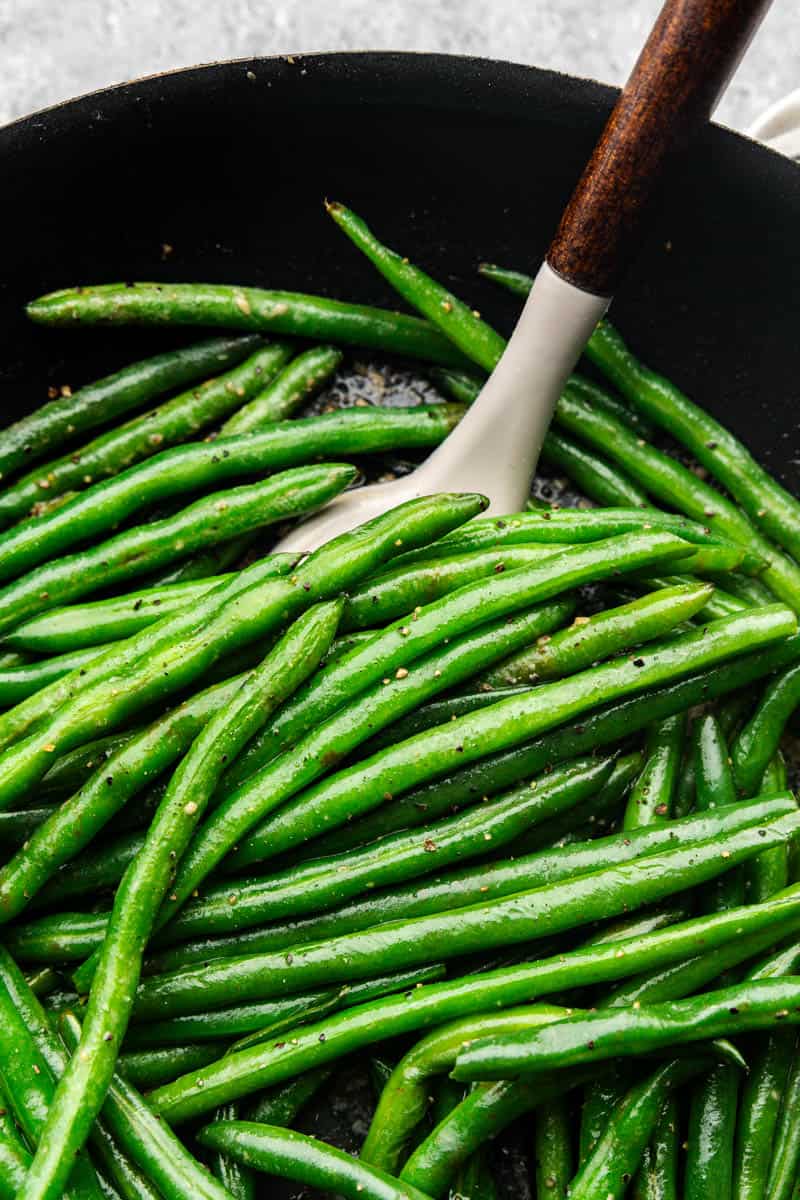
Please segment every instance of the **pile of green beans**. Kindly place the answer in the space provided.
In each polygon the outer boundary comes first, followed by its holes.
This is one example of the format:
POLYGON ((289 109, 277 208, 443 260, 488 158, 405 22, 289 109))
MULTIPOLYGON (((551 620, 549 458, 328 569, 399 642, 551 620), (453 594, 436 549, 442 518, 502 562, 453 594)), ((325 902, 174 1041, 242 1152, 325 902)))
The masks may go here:
MULTIPOLYGON (((30 302, 28 315, 39 324, 216 326, 224 335, 160 355, 53 399, 0 435, 0 1200, 254 1200, 261 1172, 354 1200, 496 1199, 499 1181, 490 1143, 519 1119, 534 1200, 790 1200, 800 1186, 800 814, 786 761, 800 698, 800 506, 718 422, 646 365, 605 321, 586 346, 591 371, 569 378, 541 455, 587 499, 576 509, 542 505, 489 517, 481 493, 422 496, 299 556, 274 552, 279 528, 357 484, 366 456, 431 451, 455 426, 505 349, 505 339, 465 301, 377 238, 356 213, 330 202, 328 215, 417 316, 304 294, 222 284, 111 284, 66 290, 30 302), (368 364, 385 352, 419 360, 428 397, 407 407, 335 404, 353 346, 368 364), (367 1061, 377 1105, 356 1157, 296 1129, 312 1097, 323 1106, 367 1061), (702 470, 661 451, 658 431, 669 430, 702 470)), ((487 266, 482 273, 524 296, 528 277, 487 266)))

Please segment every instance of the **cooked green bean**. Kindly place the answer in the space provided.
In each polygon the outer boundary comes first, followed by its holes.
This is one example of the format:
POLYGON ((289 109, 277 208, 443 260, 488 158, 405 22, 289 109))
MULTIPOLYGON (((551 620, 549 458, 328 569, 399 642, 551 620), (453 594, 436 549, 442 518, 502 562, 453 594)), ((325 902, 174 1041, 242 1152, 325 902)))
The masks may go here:
POLYGON ((530 275, 491 263, 484 262, 479 265, 478 273, 519 296, 526 297, 530 291, 534 280, 530 275))
POLYGON ((89 646, 100 645, 128 637, 172 612, 186 606, 230 578, 221 575, 198 581, 153 587, 102 600, 56 608, 19 625, 5 637, 6 644, 46 655, 59 654, 89 646))
POLYGON ((285 1127, 290 1127, 301 1110, 330 1078, 333 1070, 329 1068, 319 1068, 308 1072, 276 1089, 268 1089, 251 1105, 248 1114, 248 1120, 285 1127))
POLYGON ((657 1068, 655 1072, 631 1088, 609 1116, 607 1126, 591 1154, 582 1165, 569 1187, 570 1200, 620 1200, 643 1160, 647 1145, 655 1131, 671 1092, 707 1066, 707 1059, 674 1059, 657 1068))
POLYGON ((314 467, 300 467, 278 473, 261 482, 212 493, 161 520, 133 526, 109 539, 37 567, 0 590, 0 632, 55 606, 145 574, 153 568, 182 557, 196 549, 318 509, 352 483, 359 473, 351 465, 330 463, 314 467))
POLYGON ((800 1021, 800 977, 751 981, 685 1000, 566 1019, 523 1038, 511 1035, 474 1043, 460 1054, 453 1076, 460 1080, 501 1078, 596 1062, 617 1055, 639 1054, 737 1033, 771 1029, 800 1021))
POLYGON ((386 1174, 368 1166, 344 1152, 306 1135, 278 1127, 243 1121, 225 1121, 212 1123, 201 1130, 197 1139, 204 1145, 223 1152, 253 1168, 323 1189, 333 1189, 348 1200, 428 1200, 425 1193, 386 1174))
MULTIPOLYGON (((22 1186, 31 1160, 31 1155, 18 1133, 12 1118, 4 1107, 0 1107, 0 1195, 3 1200, 14 1200, 22 1186)), ((0 1092, 0 1106, 4 1103, 0 1092)))
POLYGON ((627 472, 652 495, 696 520, 709 523, 723 534, 741 543, 766 562, 761 576, 774 592, 789 603, 797 603, 800 592, 800 568, 760 534, 734 504, 676 460, 646 444, 616 419, 597 410, 592 403, 591 387, 578 386, 574 377, 563 392, 556 409, 556 422, 622 464, 627 472))
POLYGON ((624 827, 629 830, 643 826, 665 823, 671 816, 676 785, 683 754, 686 720, 683 713, 665 718, 650 729, 648 737, 646 761, 641 774, 634 787, 628 802, 624 819, 624 827))
POLYGON ((594 1152, 609 1123, 609 1117, 627 1094, 633 1082, 630 1066, 625 1060, 611 1063, 608 1070, 599 1075, 584 1087, 580 1116, 579 1141, 579 1167, 585 1163, 594 1152))
POLYGON ((790 1200, 796 1189, 798 1169, 800 1165, 800 1121, 798 1117, 798 1106, 800 1102, 800 1053, 796 1046, 791 1059, 783 1097, 780 1114, 774 1137, 773 1152, 765 1193, 767 1200, 790 1200))
POLYGON ((560 1200, 567 1196, 567 1187, 573 1173, 571 1118, 566 1100, 564 1096, 554 1098, 548 1103, 538 1109, 534 1115, 534 1139, 535 1193, 537 1200, 544 1200, 547 1196, 560 1200))
POLYGON ((61 554, 73 546, 108 531, 147 506, 185 494, 220 487, 224 482, 324 459, 391 448, 438 445, 457 422, 463 410, 450 404, 401 409, 354 409, 302 420, 275 424, 260 432, 173 447, 94 485, 52 513, 25 522, 0 535, 1 579, 12 579, 61 554))
POLYGON ((342 354, 338 349, 328 346, 317 346, 303 352, 287 365, 273 381, 254 398, 240 408, 226 421, 221 430, 222 437, 256 430, 269 423, 285 420, 326 381, 331 377, 342 361, 342 354))
POLYGON ((127 423, 116 427, 60 458, 42 465, 17 481, 0 496, 0 525, 6 525, 37 512, 37 504, 47 497, 82 491, 92 484, 118 473, 172 445, 190 440, 225 416, 260 389, 290 356, 291 352, 288 346, 275 344, 258 349, 245 361, 224 374, 174 398, 127 423))
POLYGON ((680 441, 709 472, 735 497, 752 521, 796 557, 800 555, 800 503, 761 466, 738 439, 720 423, 694 403, 673 384, 640 362, 629 349, 617 331, 606 322, 601 322, 590 338, 586 352, 591 361, 603 371, 632 405, 680 441))
MULTIPOLYGON (((211 1170, 236 1200, 256 1200, 256 1180, 254 1172, 247 1166, 220 1150, 212 1152, 210 1156, 211 1170)), ((220 1107, 214 1115, 214 1123, 234 1121, 239 1118, 239 1107, 236 1103, 220 1107)))
MULTIPOLYGON (((135 1088, 115 1072, 102 1100, 102 1117, 116 1140, 166 1200, 232 1200, 230 1193, 193 1157, 165 1122, 157 1118, 135 1088)), ((74 1014, 68 1010, 60 1016, 59 1027, 70 1048, 74 1051, 72 1062, 80 1055, 81 1026, 74 1014)), ((29 1175, 28 1190, 31 1197, 35 1194, 31 1187, 34 1182, 29 1175)))
POLYGON ((31 1197, 58 1197, 75 1149, 82 1144, 101 1105, 112 1076, 120 1044, 128 1022, 142 957, 157 911, 171 883, 171 877, 229 756, 233 757, 293 688, 315 668, 332 641, 341 611, 340 601, 317 606, 299 618, 258 668, 244 682, 225 708, 216 713, 197 737, 173 777, 147 835, 146 842, 118 889, 103 946, 99 954, 80 1037, 80 1053, 73 1057, 57 1088, 27 1182, 31 1197))
POLYGON ((60 396, 3 430, 0 440, 0 478, 6 479, 21 467, 41 457, 50 448, 77 434, 107 423, 173 388, 180 387, 230 366, 254 351, 260 342, 256 336, 235 338, 223 337, 207 340, 136 363, 74 392, 65 388, 60 396))
POLYGON ((679 1200, 679 1108, 674 1095, 668 1101, 658 1120, 655 1133, 644 1154, 640 1168, 633 1182, 633 1200, 679 1200))
POLYGON ((743 1082, 736 1129, 732 1194, 735 1200, 764 1200, 773 1152, 773 1142, 796 1038, 794 1029, 757 1037, 754 1041, 752 1052, 747 1055, 750 1068, 747 1076, 743 1082))
POLYGON ((535 683, 543 679, 557 678, 587 667, 593 663, 664 635, 701 610, 711 596, 711 589, 706 585, 699 583, 655 591, 639 599, 615 608, 606 609, 589 617, 576 617, 569 628, 540 638, 534 646, 519 652, 496 667, 481 675, 480 681, 493 687, 501 687, 535 683))
POLYGON ((139 987, 135 1008, 137 1019, 151 1019, 230 1003, 232 995, 243 1002, 368 976, 376 971, 397 970, 542 937, 650 904, 703 882, 791 836, 800 826, 800 814, 789 814, 767 825, 720 836, 714 841, 696 842, 626 864, 597 870, 563 881, 455 910, 382 925, 324 941, 292 946, 290 950, 232 959, 217 959, 206 965, 146 978, 139 987))
MULTIPOLYGON (((402 792, 458 766, 520 743, 608 700, 629 695, 711 665, 741 649, 745 628, 748 648, 755 647, 759 625, 766 643, 771 640, 770 627, 785 634, 793 630, 789 610, 778 606, 731 616, 697 631, 643 648, 636 658, 618 659, 530 690, 530 694, 501 701, 382 751, 362 762, 330 776, 282 807, 281 811, 255 828, 227 859, 232 871, 289 848, 318 833, 324 822, 330 829, 402 792)), ((232 838, 208 839, 213 865, 236 843, 249 823, 241 819, 232 838)), ((254 814, 252 799, 272 773, 268 767, 228 803, 232 808, 242 795, 251 798, 247 816, 254 814)), ((212 817, 207 829, 223 825, 225 809, 223 804, 212 817)), ((189 860, 204 861, 201 833, 189 860)), ((202 877, 199 870, 187 875, 187 879, 202 877)))
POLYGON ((121 1053, 118 1059, 117 1068, 131 1084, 141 1091, 156 1087, 173 1080, 187 1071, 197 1069, 217 1060, 226 1052, 228 1042, 210 1042, 126 1052, 121 1053))
POLYGON ((54 681, 74 670, 81 669, 96 658, 103 650, 103 646, 92 646, 35 662, 0 670, 0 708, 7 708, 15 705, 54 681))
MULTIPOLYGON (((189 614, 184 609, 108 652, 87 668, 87 676, 73 698, 33 732, 0 754, 0 807, 6 808, 47 772, 53 753, 62 753, 130 720, 148 704, 185 688, 223 656, 264 636, 315 601, 335 595, 392 556, 399 542, 412 545, 451 529, 486 506, 482 497, 441 494, 407 502, 321 547, 300 566, 291 579, 248 584, 263 576, 265 568, 258 563, 197 603, 189 614), (125 664, 126 687, 120 692, 115 679, 121 664, 125 664)), ((68 688, 69 675, 54 686, 68 688)), ((33 698, 46 697, 50 689, 44 689, 33 698)))
POLYGON ((54 292, 33 301, 26 306, 27 315, 36 323, 50 325, 124 324, 208 326, 324 340, 388 351, 439 363, 461 365, 464 359, 440 333, 425 321, 387 310, 304 294, 216 284, 165 284, 141 282, 98 285, 54 292))
MULTIPOLYGON (((196 949, 197 956, 206 959, 275 948, 294 942, 316 940, 381 924, 454 909, 564 880, 597 868, 598 862, 610 866, 694 841, 702 841, 737 828, 746 828, 795 810, 790 793, 740 804, 720 813, 699 814, 671 824, 668 829, 650 828, 572 844, 466 867, 353 901, 328 915, 266 928, 250 938, 241 936, 245 929, 269 917, 272 887, 268 877, 246 883, 210 888, 201 898, 192 900, 159 940, 168 942, 223 933, 238 935, 218 944, 204 940, 196 949)), ((578 759, 504 796, 503 804, 512 807, 537 797, 545 809, 564 789, 586 791, 605 771, 601 762, 592 773, 578 759)), ((51 917, 10 932, 18 953, 30 960, 30 944, 51 917)), ((193 946, 174 951, 174 966, 189 964, 193 946)), ((319 860, 335 869, 348 863, 348 853, 319 860)), ((481 803, 466 811, 480 820, 486 807, 481 803)), ((427 827, 415 836, 424 845, 430 836, 427 827)), ((296 878, 306 878, 304 866, 300 866, 296 878)), ((290 867, 284 875, 290 879, 296 874, 290 867)))
POLYGON ((714 807, 725 806, 735 802, 736 792, 731 771, 726 743, 715 714, 707 713, 696 720, 693 727, 693 740, 695 757, 696 805, 699 810, 707 810, 714 807))
POLYGON ((489 1036, 511 1030, 517 1031, 535 1029, 541 1024, 561 1019, 570 1011, 561 1007, 540 1005, 524 1008, 512 1008, 500 1013, 468 1018, 442 1026, 417 1043, 403 1057, 394 1069, 382 1093, 360 1153, 361 1160, 396 1175, 406 1157, 415 1129, 425 1118, 429 1109, 433 1082, 436 1076, 449 1072, 462 1048, 476 1037, 489 1036))
POLYGON ((706 1078, 698 1082, 692 1092, 689 1115, 684 1194, 686 1200, 721 1200, 732 1196, 734 1143, 740 1072, 737 1068, 728 1064, 716 1064, 706 1078))
POLYGON ((743 792, 751 792, 758 787, 763 774, 778 748, 786 723, 800 703, 800 668, 790 667, 773 678, 767 685, 755 711, 736 739, 731 752, 736 782, 743 792))
POLYGON ((550 429, 544 439, 541 450, 541 460, 549 466, 563 472, 578 490, 594 502, 603 506, 626 505, 638 506, 641 510, 648 510, 652 504, 645 490, 632 480, 615 464, 593 451, 589 451, 562 431, 550 429))
MULTIPOLYGON (((412 994, 359 1006, 299 1031, 290 1043, 258 1047, 226 1057, 224 1063, 184 1077, 150 1095, 150 1103, 166 1120, 178 1122, 214 1109, 219 1104, 281 1082, 361 1048, 389 1038, 428 1029, 445 1022, 567 991, 571 988, 615 981, 673 962, 761 930, 770 930, 775 938, 784 938, 800 926, 800 889, 793 888, 766 903, 706 916, 641 936, 570 951, 547 958, 417 988, 412 994)), ((193 1026, 181 1024, 181 1039, 196 1038, 202 1017, 193 1026)))

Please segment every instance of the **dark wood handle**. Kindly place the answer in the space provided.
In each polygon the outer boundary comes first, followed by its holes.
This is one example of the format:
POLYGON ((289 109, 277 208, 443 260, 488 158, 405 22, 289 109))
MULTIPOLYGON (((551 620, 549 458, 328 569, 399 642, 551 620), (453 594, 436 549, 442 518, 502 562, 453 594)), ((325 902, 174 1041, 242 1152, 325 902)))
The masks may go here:
POLYGON ((552 269, 579 288, 601 296, 611 296, 638 243, 644 209, 671 153, 684 146, 693 133, 706 123, 768 7, 771 0, 667 0, 568 205, 546 258, 552 269))

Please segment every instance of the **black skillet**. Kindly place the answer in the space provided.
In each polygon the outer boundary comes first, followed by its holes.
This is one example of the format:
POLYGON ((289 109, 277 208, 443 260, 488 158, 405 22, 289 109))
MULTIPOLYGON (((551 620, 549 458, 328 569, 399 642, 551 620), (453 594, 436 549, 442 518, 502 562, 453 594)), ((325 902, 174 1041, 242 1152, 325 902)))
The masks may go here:
MULTIPOLYGON (((481 259, 535 270, 617 94, 603 85, 511 64, 448 56, 363 53, 247 60, 186 70, 98 92, 0 129, 2 224, 0 407, 3 423, 43 400, 49 383, 80 383, 181 338, 148 331, 47 331, 26 324, 21 308, 26 299, 59 286, 124 278, 240 281, 392 304, 392 295, 322 213, 323 196, 339 197, 367 216, 381 237, 405 249, 507 331, 512 327, 517 304, 474 275, 481 259)), ((727 422, 786 484, 800 492, 798 441, 800 242, 800 168, 720 127, 710 127, 672 176, 646 244, 617 295, 612 314, 634 347, 727 422)), ((317 1130, 355 1139, 363 1135, 369 1096, 359 1072, 346 1075, 311 1120, 317 1130)), ((505 1171, 513 1196, 525 1196, 525 1178, 505 1171)), ((512 1140, 499 1148, 501 1166, 515 1163, 512 1140)), ((296 1194, 269 1180, 264 1196, 296 1194)))

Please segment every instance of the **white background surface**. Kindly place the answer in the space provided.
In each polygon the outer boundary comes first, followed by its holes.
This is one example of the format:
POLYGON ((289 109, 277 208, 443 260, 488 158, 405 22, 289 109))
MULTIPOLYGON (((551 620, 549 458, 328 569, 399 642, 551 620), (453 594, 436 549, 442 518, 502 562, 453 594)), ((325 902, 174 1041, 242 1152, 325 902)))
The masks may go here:
MULTIPOLYGON (((278 0, 54 0, 0 0, 0 123, 77 94, 145 74, 222 58, 320 50, 387 48, 476 54, 535 64, 616 83, 623 82, 662 0, 457 0, 278 0)), ((800 84, 800 13, 796 0, 776 0, 717 116, 735 128, 745 129, 767 106, 800 84)))

